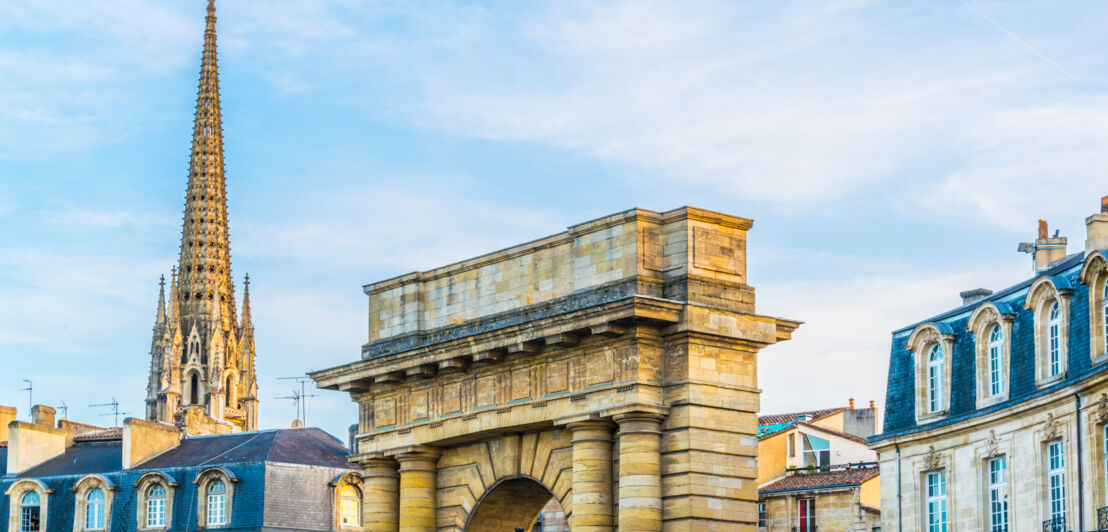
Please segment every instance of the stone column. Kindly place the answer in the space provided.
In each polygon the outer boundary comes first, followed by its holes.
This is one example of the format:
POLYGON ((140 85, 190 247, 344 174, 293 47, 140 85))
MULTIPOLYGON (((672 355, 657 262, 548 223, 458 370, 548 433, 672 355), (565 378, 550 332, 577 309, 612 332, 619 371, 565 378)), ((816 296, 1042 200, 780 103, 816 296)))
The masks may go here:
POLYGON ((613 531, 612 476, 612 425, 605 421, 585 421, 569 424, 568 428, 571 432, 573 468, 571 529, 575 532, 609 532, 613 531))
POLYGON ((398 464, 395 460, 383 458, 365 460, 361 462, 364 469, 363 518, 363 530, 370 532, 397 532, 399 528, 399 483, 398 464))
POLYGON ((400 482, 399 497, 399 532, 434 532, 436 528, 436 492, 437 460, 441 452, 437 449, 423 447, 394 456, 399 463, 400 482))
POLYGON ((663 416, 656 413, 635 412, 617 415, 614 419, 619 424, 619 502, 618 523, 620 532, 654 532, 662 530, 661 443, 661 423, 663 416))

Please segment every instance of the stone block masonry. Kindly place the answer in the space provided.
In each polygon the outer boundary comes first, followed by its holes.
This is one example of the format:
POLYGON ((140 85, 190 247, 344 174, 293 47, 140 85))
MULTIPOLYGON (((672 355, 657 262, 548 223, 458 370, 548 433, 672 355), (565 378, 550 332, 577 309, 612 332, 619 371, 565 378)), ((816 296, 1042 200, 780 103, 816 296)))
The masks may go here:
POLYGON ((320 387, 348 391, 359 405, 356 457, 367 476, 367 530, 480 530, 506 526, 529 527, 544 505, 540 493, 557 502, 574 531, 728 530, 755 524, 757 518, 756 451, 758 398, 756 356, 762 347, 787 339, 800 322, 755 314, 754 289, 747 284, 745 241, 752 220, 688 207, 660 213, 636 208, 571 227, 566 232, 425 272, 418 272, 365 286, 369 301, 368 340, 358 361, 311 374, 320 387), (482 506, 515 508, 513 514, 483 511, 482 506), (530 495, 512 504, 506 488, 530 495))

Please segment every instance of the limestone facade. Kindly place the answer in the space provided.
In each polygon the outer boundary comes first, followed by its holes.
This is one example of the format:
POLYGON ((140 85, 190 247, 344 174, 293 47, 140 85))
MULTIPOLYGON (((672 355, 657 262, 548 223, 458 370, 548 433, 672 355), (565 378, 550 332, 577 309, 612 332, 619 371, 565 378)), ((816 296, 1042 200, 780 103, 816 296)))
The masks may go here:
POLYGON ((369 339, 359 361, 310 374, 320 387, 347 391, 360 407, 353 459, 365 469, 367 531, 494 530, 530 527, 543 508, 554 498, 574 531, 725 530, 757 524, 757 352, 763 347, 788 338, 799 322, 754 314, 754 290, 746 282, 745 241, 751 220, 688 207, 662 213, 635 209, 570 227, 567 232, 448 266, 368 285, 369 339), (514 514, 488 508, 514 508, 514 514))
MULTIPOLYGON (((1108 325, 1108 261, 1103 250, 1094 247, 1066 256, 1063 238, 1050 237, 1042 221, 1038 241, 1023 245, 1036 254, 1037 275, 1017 285, 965 302, 962 306, 892 333, 885 433, 870 440, 870 446, 880 454, 882 515, 884 530, 1007 530, 1017 531, 1108 530, 1108 356, 1104 348, 1108 325)), ((1088 246, 1108 247, 1108 217, 1103 212, 1087 218, 1088 246)))

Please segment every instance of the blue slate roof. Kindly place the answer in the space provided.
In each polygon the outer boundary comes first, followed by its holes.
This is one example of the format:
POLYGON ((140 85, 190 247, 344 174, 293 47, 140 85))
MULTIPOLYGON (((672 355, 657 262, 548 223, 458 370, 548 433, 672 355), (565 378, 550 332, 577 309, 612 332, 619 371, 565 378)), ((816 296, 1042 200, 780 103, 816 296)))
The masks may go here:
POLYGON ((6 446, 0 446, 0 476, 6 475, 7 453, 8 450, 6 446))
POLYGON ((1037 276, 999 291, 982 300, 959 307, 893 332, 888 376, 884 433, 870 438, 872 442, 954 424, 1010 407, 1071 385, 1108 369, 1108 365, 1091 366, 1088 310, 1088 287, 1080 283, 1079 277, 1084 261, 1084 253, 1076 253, 1065 258, 1037 276), (1038 389, 1035 384, 1034 335, 1034 317, 1032 312, 1023 308, 1028 289, 1038 279, 1047 276, 1058 290, 1071 292, 1066 376, 1060 383, 1038 389), (945 418, 918 425, 915 418, 915 370, 912 353, 906 349, 908 337, 915 328, 924 323, 944 324, 955 335, 954 349, 951 355, 951 378, 948 414, 945 418), (978 306, 992 302, 1002 314, 1014 314, 1007 388, 1009 393, 1007 401, 979 409, 976 404, 976 356, 974 335, 966 330, 970 315, 978 306))
POLYGON ((346 460, 347 451, 343 443, 318 428, 272 430, 187 438, 177 447, 154 457, 136 467, 143 469, 156 469, 213 465, 223 463, 245 463, 266 462, 346 468, 351 466, 346 460))
POLYGON ((120 470, 122 461, 122 443, 117 441, 106 443, 80 443, 72 445, 61 455, 45 462, 24 472, 20 477, 34 478, 75 475, 84 475, 96 473, 101 474, 120 470))

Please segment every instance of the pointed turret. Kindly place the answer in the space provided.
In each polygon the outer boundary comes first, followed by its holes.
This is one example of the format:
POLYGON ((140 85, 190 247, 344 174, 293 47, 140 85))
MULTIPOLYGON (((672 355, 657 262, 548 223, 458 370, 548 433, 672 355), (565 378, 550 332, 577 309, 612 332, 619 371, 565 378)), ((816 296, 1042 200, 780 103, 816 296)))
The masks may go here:
POLYGON ((250 305, 249 290, 250 281, 249 274, 246 274, 244 280, 244 286, 241 321, 239 325, 240 334, 244 335, 251 334, 253 330, 250 305))
POLYGON ((166 321, 165 294, 165 280, 164 274, 160 276, 159 286, 160 284, 159 295, 156 313, 155 336, 158 336, 157 331, 165 327, 166 321))

